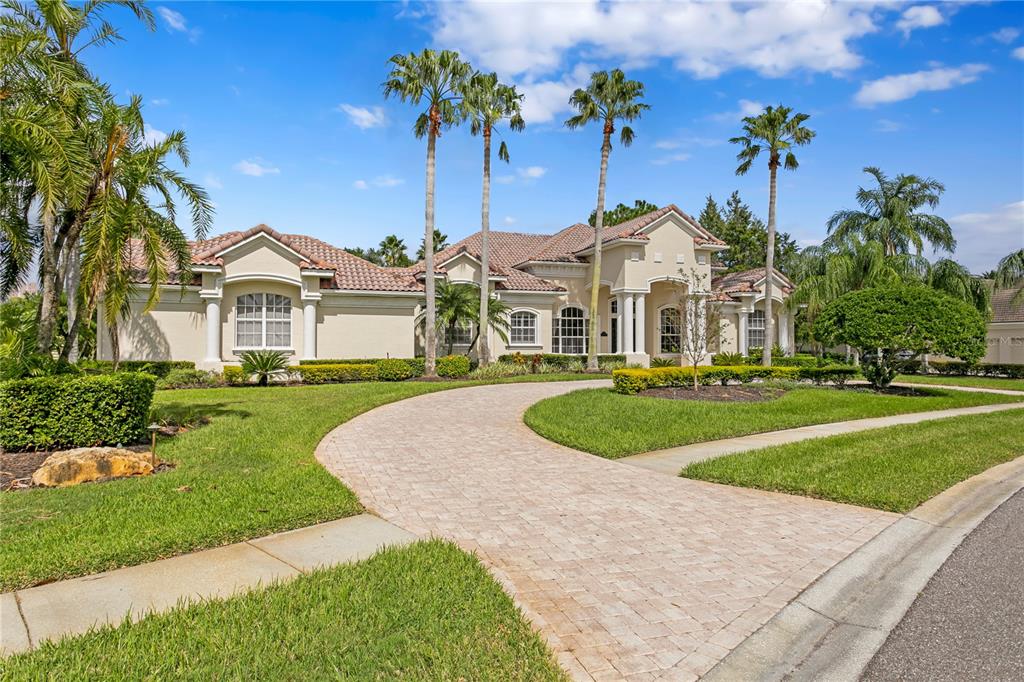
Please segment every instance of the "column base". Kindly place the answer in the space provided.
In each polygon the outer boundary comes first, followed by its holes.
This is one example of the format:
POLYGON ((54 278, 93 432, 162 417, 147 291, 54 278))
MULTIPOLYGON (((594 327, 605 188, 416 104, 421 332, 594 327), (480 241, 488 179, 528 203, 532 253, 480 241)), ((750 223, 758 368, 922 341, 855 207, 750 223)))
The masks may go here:
POLYGON ((625 353, 625 360, 627 364, 638 364, 645 368, 650 367, 650 355, 646 353, 625 353))

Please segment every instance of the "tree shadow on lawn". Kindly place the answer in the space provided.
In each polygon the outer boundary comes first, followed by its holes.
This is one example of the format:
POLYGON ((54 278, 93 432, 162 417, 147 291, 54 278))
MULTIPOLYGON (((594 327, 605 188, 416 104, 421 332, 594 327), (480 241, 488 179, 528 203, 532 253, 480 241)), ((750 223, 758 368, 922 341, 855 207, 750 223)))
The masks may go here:
POLYGON ((241 419, 246 419, 254 415, 248 410, 239 409, 236 404, 227 402, 211 403, 203 403, 169 402, 151 407, 150 420, 162 425, 190 429, 210 423, 214 418, 224 416, 235 416, 241 419))

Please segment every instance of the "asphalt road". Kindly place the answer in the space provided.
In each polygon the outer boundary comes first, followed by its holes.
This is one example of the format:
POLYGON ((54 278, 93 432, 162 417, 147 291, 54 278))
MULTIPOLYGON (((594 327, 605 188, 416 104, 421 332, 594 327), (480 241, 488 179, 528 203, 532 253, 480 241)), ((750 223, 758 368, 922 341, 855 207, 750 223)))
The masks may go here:
POLYGON ((1006 501, 969 535, 932 578, 867 668, 862 680, 934 681, 945 680, 983 680, 987 681, 1024 680, 1024 493, 1024 489, 1006 501))

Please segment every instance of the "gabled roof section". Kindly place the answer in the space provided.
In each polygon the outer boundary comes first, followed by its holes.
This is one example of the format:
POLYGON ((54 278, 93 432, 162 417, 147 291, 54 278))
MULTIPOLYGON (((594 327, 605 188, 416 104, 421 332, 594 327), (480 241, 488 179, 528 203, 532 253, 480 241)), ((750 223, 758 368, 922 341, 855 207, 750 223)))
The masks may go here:
MULTIPOLYGON (((751 293, 757 293, 759 289, 758 285, 765 280, 766 268, 758 268, 749 270, 734 272, 717 277, 712 280, 712 291, 730 296, 751 293)), ((795 285, 781 272, 773 268, 774 276, 783 284, 782 289, 783 293, 789 295, 793 290, 795 285)))
POLYGON ((301 259, 300 267, 309 267, 325 269, 333 269, 329 264, 305 252, 300 245, 296 243, 293 235, 281 234, 264 224, 260 224, 243 232, 232 232, 205 242, 198 242, 197 245, 202 244, 202 250, 196 252, 194 249, 193 263, 208 265, 223 265, 222 254, 227 250, 259 235, 264 235, 275 241, 299 255, 301 259))
POLYGON ((637 217, 606 229, 603 237, 603 241, 617 238, 640 237, 645 229, 663 217, 672 213, 676 214, 685 224, 697 233, 694 241, 699 245, 707 244, 725 246, 724 242, 709 232, 696 220, 672 203, 659 209, 637 217))
POLYGON ((992 293, 991 304, 993 314, 991 321, 996 323, 1017 322, 1024 322, 1024 294, 1020 303, 1014 304, 1013 301, 1017 294, 1024 288, 1024 284, 1013 288, 996 290, 992 293))
MULTIPOLYGON (((528 259, 550 236, 524 233, 497 231, 489 231, 489 245, 490 255, 489 264, 490 276, 504 277, 505 281, 497 283, 495 289, 500 290, 531 291, 565 291, 562 287, 518 269, 514 266, 528 259)), ((479 261, 481 250, 481 234, 477 232, 435 254, 435 271, 439 273, 447 272, 443 265, 461 254, 466 254, 479 261)), ((425 271, 425 263, 420 261, 407 270, 421 277, 425 271)))

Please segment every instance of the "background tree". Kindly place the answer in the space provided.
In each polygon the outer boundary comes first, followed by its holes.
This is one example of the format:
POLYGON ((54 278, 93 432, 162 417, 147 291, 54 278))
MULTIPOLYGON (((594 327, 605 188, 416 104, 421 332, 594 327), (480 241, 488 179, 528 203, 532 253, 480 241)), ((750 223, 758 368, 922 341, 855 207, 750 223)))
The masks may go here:
POLYGON ((819 317, 816 327, 817 338, 825 344, 842 343, 860 349, 863 355, 862 372, 875 389, 887 386, 898 373, 901 355, 908 353, 918 356, 925 353, 936 353, 972 362, 985 354, 986 323, 983 316, 972 306, 933 289, 921 286, 903 286, 865 289, 844 294, 826 306, 819 317))
MULTIPOLYGON (((602 244, 602 231, 604 227, 604 209, 608 162, 612 147, 611 138, 617 121, 632 121, 640 117, 643 111, 651 107, 638 101, 643 97, 644 86, 641 82, 627 79, 621 70, 593 72, 589 85, 584 89, 576 89, 568 102, 578 113, 564 122, 569 129, 576 129, 594 121, 602 123, 602 139, 598 189, 594 226, 594 251, 592 259, 592 281, 590 315, 588 330, 588 369, 595 372, 599 369, 597 356, 598 346, 597 330, 602 244)), ((634 136, 632 128, 623 124, 620 134, 620 142, 625 148, 632 144, 634 136)))
MULTIPOLYGON (((436 228, 433 230, 432 247, 432 253, 435 254, 449 247, 448 236, 436 228)), ((425 260, 426 256, 426 251, 425 240, 421 239, 416 256, 417 261, 425 260)))
POLYGON ((389 61, 393 68, 383 86, 385 97, 396 97, 415 106, 425 103, 427 108, 418 115, 413 130, 417 138, 427 137, 425 205, 425 228, 422 258, 425 262, 426 315, 425 336, 425 376, 436 377, 436 312, 434 266, 436 141, 442 130, 457 124, 460 119, 459 104, 465 84, 471 73, 471 68, 455 51, 425 49, 418 54, 394 55, 389 61))
POLYGON ((744 135, 731 138, 729 142, 743 146, 736 159, 741 162, 736 171, 736 175, 745 175, 762 151, 767 153, 770 183, 766 254, 765 266, 767 270, 765 289, 765 335, 766 341, 762 362, 766 367, 771 365, 772 357, 770 340, 774 340, 774 321, 772 313, 772 272, 774 264, 776 225, 777 172, 780 165, 789 170, 797 170, 799 163, 793 151, 793 147, 809 144, 816 133, 803 125, 810 115, 799 113, 791 116, 792 109, 781 105, 776 108, 769 106, 760 115, 743 118, 744 135))
POLYGON ((1001 259, 994 274, 994 284, 997 289, 1006 289, 1019 288, 1012 300, 1013 304, 1024 303, 1024 249, 1020 249, 1009 254, 1001 259))
MULTIPOLYGON (((764 267, 769 233, 765 225, 742 200, 737 190, 730 195, 723 211, 709 194, 699 219, 700 224, 727 243, 730 248, 717 254, 717 261, 729 272, 741 271, 764 267)), ((774 268, 790 277, 798 252, 795 240, 787 232, 777 232, 775 240, 774 268)))
POLYGON ((387 236, 379 243, 378 248, 375 254, 378 254, 382 265, 389 267, 405 267, 411 264, 404 241, 393 234, 387 236))
MULTIPOLYGON (((471 78, 462 101, 463 114, 471 120, 471 133, 483 137, 483 173, 481 215, 481 265, 478 319, 487 318, 491 297, 489 283, 490 262, 489 235, 491 160, 491 139, 496 125, 508 119, 510 130, 519 131, 524 129, 525 123, 521 115, 521 103, 524 97, 516 91, 515 87, 499 83, 496 73, 486 74, 477 73, 471 78)), ((481 334, 478 356, 480 365, 485 366, 490 362, 487 334, 481 334)), ((510 159, 506 142, 501 140, 498 153, 499 159, 508 163, 510 159)))
POLYGON ((344 251, 356 256, 373 264, 383 266, 384 262, 380 253, 374 248, 365 249, 361 247, 344 247, 344 251))
POLYGON ((926 241, 935 249, 952 252, 957 245, 949 224, 939 216, 917 212, 924 206, 935 208, 945 188, 943 184, 934 179, 902 174, 891 180, 877 167, 866 167, 863 171, 873 177, 877 185, 873 188, 860 187, 855 195, 861 210, 841 210, 833 214, 827 223, 828 243, 838 246, 853 236, 865 241, 882 242, 886 256, 911 253, 921 256, 926 241))
MULTIPOLYGON (((658 206, 642 199, 634 200, 634 205, 630 207, 621 202, 612 209, 605 211, 604 218, 604 224, 611 226, 619 224, 648 213, 658 210, 658 206)), ((593 227, 596 223, 596 211, 592 211, 588 219, 588 224, 593 227)))

